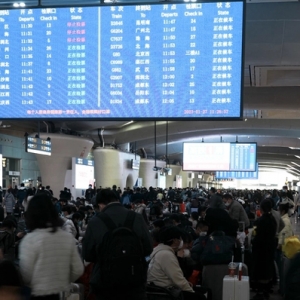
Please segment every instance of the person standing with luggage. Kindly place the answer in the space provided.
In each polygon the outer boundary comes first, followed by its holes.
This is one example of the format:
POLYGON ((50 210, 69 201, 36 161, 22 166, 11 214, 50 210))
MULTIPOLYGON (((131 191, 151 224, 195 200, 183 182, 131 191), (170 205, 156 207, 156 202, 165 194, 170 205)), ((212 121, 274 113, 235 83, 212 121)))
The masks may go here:
POLYGON ((135 213, 125 208, 119 201, 111 189, 103 189, 97 195, 97 202, 101 212, 97 214, 89 221, 82 243, 82 255, 85 261, 95 263, 90 281, 91 288, 97 300, 142 300, 146 299, 146 293, 145 286, 146 282, 147 266, 144 259, 152 252, 152 240, 148 229, 143 219, 142 215, 135 213))

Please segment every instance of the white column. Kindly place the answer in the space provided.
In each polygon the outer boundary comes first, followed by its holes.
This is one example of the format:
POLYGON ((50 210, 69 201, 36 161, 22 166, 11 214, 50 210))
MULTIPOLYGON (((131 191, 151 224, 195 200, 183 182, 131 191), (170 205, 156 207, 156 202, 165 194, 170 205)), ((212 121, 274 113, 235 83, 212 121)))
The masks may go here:
POLYGON ((40 138, 46 139, 47 137, 51 138, 52 147, 51 156, 47 156, 38 154, 36 156, 41 174, 43 186, 50 185, 55 197, 59 197, 60 190, 64 189, 64 184, 66 172, 69 169, 71 169, 72 163, 72 157, 77 157, 86 158, 94 144, 92 140, 85 138, 61 134, 45 133, 40 133, 40 138))
POLYGON ((95 176, 97 188, 100 186, 103 188, 111 187, 114 185, 121 188, 128 187, 132 188, 136 182, 138 178, 139 170, 132 169, 131 164, 132 159, 140 160, 140 156, 136 156, 132 153, 124 152, 114 149, 106 148, 101 148, 99 147, 93 151, 95 164, 95 176))

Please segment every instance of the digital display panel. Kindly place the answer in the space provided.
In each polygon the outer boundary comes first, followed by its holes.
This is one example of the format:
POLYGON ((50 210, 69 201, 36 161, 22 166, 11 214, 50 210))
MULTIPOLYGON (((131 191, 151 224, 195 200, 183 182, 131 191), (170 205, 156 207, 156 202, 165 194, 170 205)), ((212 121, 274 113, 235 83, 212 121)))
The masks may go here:
POLYGON ((81 158, 77 158, 76 157, 74 166, 75 168, 75 188, 78 189, 84 189, 84 190, 88 188, 89 184, 94 184, 94 161, 92 160, 85 159, 81 158))
POLYGON ((256 171, 256 165, 257 147, 256 143, 183 143, 183 170, 188 171, 246 171, 251 172, 256 171))
POLYGON ((39 154, 44 155, 51 156, 51 141, 49 140, 33 137, 26 137, 25 140, 25 151, 31 153, 39 154))
POLYGON ((239 172, 231 171, 233 172, 221 171, 217 171, 215 177, 217 179, 258 179, 258 165, 257 163, 256 170, 257 171, 251 172, 242 172, 244 171, 239 172))
POLYGON ((140 166, 140 160, 132 159, 131 162, 131 168, 137 170, 139 170, 140 166))
POLYGON ((76 7, 0 10, 0 119, 20 119, 24 118, 41 119, 73 118, 138 119, 240 118, 242 109, 241 93, 242 81, 243 15, 244 7, 243 1, 226 2, 161 4, 149 5, 135 5, 92 7, 76 7))

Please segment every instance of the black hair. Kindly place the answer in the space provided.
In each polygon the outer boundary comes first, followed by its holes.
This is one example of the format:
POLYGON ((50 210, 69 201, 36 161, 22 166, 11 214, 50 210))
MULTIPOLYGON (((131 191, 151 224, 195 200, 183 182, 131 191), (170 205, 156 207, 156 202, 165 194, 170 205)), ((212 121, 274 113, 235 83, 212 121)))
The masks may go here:
POLYGON ((175 239, 179 239, 183 236, 183 232, 176 226, 166 226, 162 228, 161 229, 159 232, 159 237, 158 237, 160 242, 170 246, 173 242, 172 240, 175 239))
POLYGON ((177 223, 180 223, 180 215, 175 213, 174 213, 172 214, 171 214, 169 218, 177 223))
POLYGON ((158 228, 154 228, 153 230, 152 228, 151 235, 152 239, 154 243, 160 243, 159 237, 160 233, 160 229, 158 228))
POLYGON ((270 199, 268 198, 263 200, 262 200, 260 204, 260 207, 264 214, 265 213, 270 213, 272 209, 272 203, 270 199))
POLYGON ((114 202, 118 201, 115 194, 112 190, 108 189, 102 189, 97 195, 96 200, 98 204, 104 204, 106 205, 112 202, 114 202))
POLYGON ((72 209, 70 205, 67 205, 63 206, 61 210, 63 211, 61 212, 67 211, 69 215, 72 213, 72 209))
POLYGON ((160 219, 155 219, 157 220, 153 221, 153 223, 152 223, 154 227, 159 228, 161 228, 165 226, 165 224, 164 220, 160 219))
POLYGON ((75 212, 72 216, 72 220, 74 225, 76 229, 76 233, 77 231, 75 238, 78 239, 79 237, 79 230, 78 223, 74 221, 76 220, 80 220, 81 218, 81 214, 77 212, 75 212))
POLYGON ((165 226, 172 226, 173 224, 173 220, 169 217, 167 217, 163 219, 165 226))
POLYGON ((80 220, 83 220, 85 217, 85 213, 83 212, 85 211, 79 210, 75 213, 80 215, 80 220))
POLYGON ((233 199, 232 195, 228 193, 225 194, 221 197, 224 199, 233 199))
POLYGON ((202 219, 201 219, 197 222, 196 229, 205 227, 206 225, 208 228, 208 223, 202 219))
POLYGON ((285 192, 281 192, 281 194, 280 194, 282 198, 286 198, 287 197, 287 193, 285 192))
POLYGON ((34 194, 33 190, 34 189, 30 188, 26 190, 26 195, 25 199, 29 196, 33 196, 34 194))
POLYGON ((199 216, 198 212, 195 212, 195 211, 191 213, 191 217, 194 218, 192 219, 198 221, 199 216))
POLYGON ((44 193, 42 193, 34 196, 29 202, 25 217, 25 221, 28 229, 32 231, 38 228, 47 228, 52 227, 52 232, 56 232, 56 227, 61 227, 62 223, 60 219, 57 211, 54 206, 52 202, 52 198, 48 195, 44 193))
POLYGON ((193 241, 193 237, 192 236, 189 232, 183 231, 182 232, 182 238, 184 243, 188 244, 192 242, 193 241))
POLYGON ((289 209, 289 203, 282 204, 282 202, 279 206, 279 210, 280 212, 284 212, 284 214, 288 213, 289 209))
POLYGON ((8 215, 3 221, 1 226, 2 228, 6 228, 10 229, 17 228, 18 226, 16 219, 12 215, 8 215))
POLYGON ((73 206, 69 206, 71 207, 71 211, 72 213, 76 213, 77 211, 77 210, 76 206, 72 205, 73 206))

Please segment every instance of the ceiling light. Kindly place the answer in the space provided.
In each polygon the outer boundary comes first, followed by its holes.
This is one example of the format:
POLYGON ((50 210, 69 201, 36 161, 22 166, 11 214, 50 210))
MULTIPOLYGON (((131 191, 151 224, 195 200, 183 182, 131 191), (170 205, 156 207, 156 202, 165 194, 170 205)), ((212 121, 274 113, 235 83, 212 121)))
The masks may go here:
POLYGON ((300 148, 296 147, 289 147, 289 149, 296 150, 300 150, 300 148))
POLYGON ((13 2, 13 6, 16 8, 21 7, 23 8, 27 6, 26 5, 24 2, 18 2, 20 3, 16 2, 14 4, 13 2))
POLYGON ((300 156, 295 155, 296 158, 300 159, 300 156))
POLYGON ((131 124, 135 121, 132 120, 128 122, 123 124, 123 125, 120 126, 123 127, 131 124))

